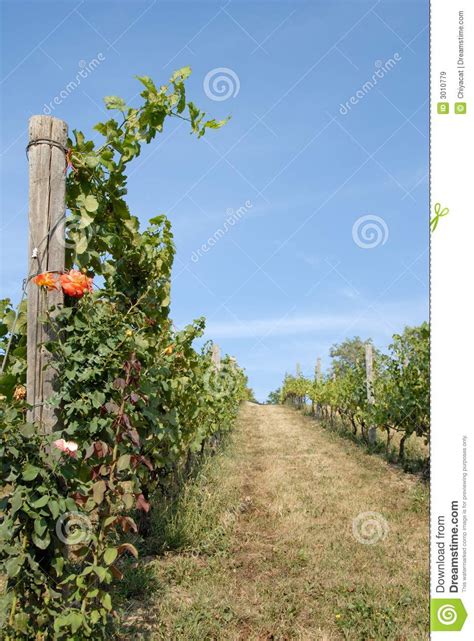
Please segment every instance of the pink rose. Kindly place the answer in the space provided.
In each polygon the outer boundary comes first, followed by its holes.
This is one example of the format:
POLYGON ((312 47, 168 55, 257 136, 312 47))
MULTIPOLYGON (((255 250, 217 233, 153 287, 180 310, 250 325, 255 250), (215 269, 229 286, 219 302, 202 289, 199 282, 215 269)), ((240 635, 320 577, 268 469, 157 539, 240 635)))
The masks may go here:
POLYGON ((53 442, 53 444, 56 448, 72 457, 76 457, 78 448, 78 444, 73 441, 66 441, 62 438, 53 442))

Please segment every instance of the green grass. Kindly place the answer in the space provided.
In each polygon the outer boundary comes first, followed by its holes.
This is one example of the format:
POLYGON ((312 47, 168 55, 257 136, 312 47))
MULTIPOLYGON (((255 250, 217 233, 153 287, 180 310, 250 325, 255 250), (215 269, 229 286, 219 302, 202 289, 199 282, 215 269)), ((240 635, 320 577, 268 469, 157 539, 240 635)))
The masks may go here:
POLYGON ((158 504, 158 509, 153 510, 151 520, 150 533, 145 544, 148 553, 161 553, 172 550, 191 551, 195 554, 207 554, 225 550, 228 543, 226 535, 228 529, 235 517, 235 511, 238 507, 238 502, 230 488, 226 491, 215 491, 221 471, 223 456, 222 450, 217 456, 207 459, 195 478, 184 484, 177 499, 163 499, 158 504))
POLYGON ((140 561, 136 561, 133 559, 126 559, 120 563, 120 570, 123 574, 123 578, 115 584, 115 592, 123 606, 126 601, 130 599, 153 596, 158 596, 160 585, 152 566, 146 564, 140 561))
POLYGON ((125 584, 117 589, 122 597, 122 612, 125 616, 125 623, 117 634, 117 639, 156 640, 169 640, 214 639, 216 632, 234 618, 231 601, 227 599, 225 582, 218 588, 219 580, 224 576, 223 567, 228 563, 233 525, 241 509, 236 485, 222 483, 223 471, 233 446, 229 443, 214 456, 207 458, 195 476, 183 485, 176 499, 157 497, 152 512, 149 536, 139 546, 149 554, 159 555, 148 559, 146 564, 130 563, 124 576, 125 584), (133 613, 140 609, 139 616, 133 613))

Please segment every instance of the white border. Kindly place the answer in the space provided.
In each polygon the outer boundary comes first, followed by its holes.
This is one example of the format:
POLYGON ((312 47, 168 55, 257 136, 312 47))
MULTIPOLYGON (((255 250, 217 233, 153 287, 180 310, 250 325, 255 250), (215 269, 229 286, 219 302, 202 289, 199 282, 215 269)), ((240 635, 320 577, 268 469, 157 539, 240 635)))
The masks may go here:
MULTIPOLYGON (((431 0, 430 79, 431 105, 431 159, 430 210, 432 216, 436 204, 449 208, 449 214, 442 218, 431 237, 431 533, 431 598, 461 598, 469 616, 461 632, 431 632, 431 638, 474 639, 474 431, 471 427, 474 421, 474 408, 470 405, 474 395, 474 213, 469 197, 474 181, 472 103, 469 99, 473 94, 470 83, 474 82, 472 49, 469 44, 474 42, 474 19, 472 1, 431 0), (462 500, 463 434, 468 436, 467 455, 468 472, 467 481, 467 586, 465 592, 440 594, 436 592, 438 576, 436 537, 438 516, 444 514, 449 525, 451 500, 462 500), (458 99, 458 30, 459 10, 464 12, 464 83, 466 87, 463 100, 458 99), (449 104, 449 114, 439 114, 436 107, 441 100, 441 72, 446 72, 446 100, 449 104), (454 105, 456 101, 468 103, 466 114, 455 114, 454 105)), ((450 564, 448 555, 446 569, 449 573, 450 564)), ((462 557, 460 563, 462 584, 462 557)))

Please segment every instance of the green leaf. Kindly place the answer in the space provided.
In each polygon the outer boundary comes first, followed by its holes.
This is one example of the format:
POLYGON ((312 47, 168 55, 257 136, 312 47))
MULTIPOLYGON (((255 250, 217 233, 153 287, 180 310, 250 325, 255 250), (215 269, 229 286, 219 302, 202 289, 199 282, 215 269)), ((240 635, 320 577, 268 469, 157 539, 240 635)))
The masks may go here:
POLYGON ((90 395, 90 397, 93 407, 98 408, 100 408, 105 402, 106 398, 104 393, 100 391, 97 390, 90 395))
POLYGON ((107 548, 104 553, 103 558, 106 565, 111 565, 115 560, 117 558, 118 552, 116 548, 107 548))
POLYGON ((78 228, 81 230, 87 228, 94 220, 94 218, 88 213, 86 209, 81 209, 81 214, 79 223, 78 228))
POLYGON ((93 566, 93 571, 97 576, 101 582, 102 582, 106 581, 108 577, 108 573, 107 569, 101 566, 93 566))
POLYGON ((133 505, 134 505, 135 501, 134 495, 130 493, 125 493, 122 498, 125 508, 129 510, 132 509, 133 505))
POLYGON ((102 598, 101 600, 102 604, 107 611, 111 611, 112 607, 111 597, 109 593, 105 593, 102 598))
POLYGON ((89 212, 93 212, 97 211, 99 205, 97 199, 92 195, 88 195, 84 201, 84 205, 87 211, 89 212))
POLYGON ((54 519, 58 518, 60 512, 60 508, 59 503, 55 500, 51 500, 53 501, 50 501, 48 506, 51 513, 54 519))
POLYGON ((73 612, 68 615, 69 622, 70 627, 71 625, 71 630, 74 634, 82 625, 84 620, 82 613, 78 612, 73 612))
POLYGON ((17 488, 17 489, 10 499, 11 512, 12 516, 22 507, 24 500, 23 496, 21 492, 21 489, 17 488))
POLYGON ((94 169, 99 163, 100 162, 98 157, 94 154, 89 154, 91 155, 87 155, 84 159, 86 166, 92 169, 94 169))
POLYGON ((181 80, 185 80, 191 75, 192 71, 190 66, 186 66, 182 68, 181 68, 173 73, 170 79, 171 82, 174 82, 179 79, 181 80))
POLYGON ((19 431, 22 436, 26 438, 30 438, 31 437, 35 434, 36 430, 35 426, 29 423, 25 423, 27 424, 24 424, 19 427, 19 431))
POLYGON ((88 243, 88 238, 83 234, 79 234, 75 233, 70 235, 70 240, 73 241, 76 253, 79 255, 84 254, 87 249, 88 243))
POLYGON ((101 616, 99 611, 97 610, 93 610, 90 614, 91 623, 94 625, 100 620, 101 616))
POLYGON ((9 578, 13 578, 17 575, 21 568, 24 562, 24 557, 14 556, 16 557, 10 557, 5 563, 5 567, 7 574, 9 578))
POLYGON ((93 484, 93 499, 96 504, 99 505, 102 503, 106 489, 106 482, 102 479, 93 484))
POLYGON ((115 96, 107 96, 103 98, 107 109, 112 110, 119 110, 123 112, 126 110, 127 106, 125 102, 122 98, 115 96))
POLYGON ((35 479, 38 475, 40 473, 40 469, 28 463, 29 464, 26 464, 23 470, 22 476, 25 481, 31 481, 35 479))
POLYGON ((55 569, 56 573, 56 574, 59 578, 62 574, 64 566, 65 561, 63 557, 59 556, 55 558, 51 564, 51 566, 55 569))
POLYGON ((120 456, 117 462, 117 471, 122 471, 129 468, 130 466, 130 460, 131 458, 129 454, 125 454, 121 456, 120 456))
POLYGON ((109 516, 104 520, 103 527, 105 528, 117 521, 117 517, 116 515, 113 515, 109 516))
POLYGON ((149 91, 153 93, 157 93, 157 89, 152 79, 148 76, 136 76, 137 78, 149 91))
POLYGON ((34 529, 38 536, 43 536, 48 526, 46 520, 43 518, 36 518, 34 522, 34 529))
POLYGON ((32 534, 32 540, 35 546, 42 550, 46 549, 49 545, 51 541, 50 534, 46 531, 44 535, 40 536, 36 533, 36 532, 32 534))
POLYGON ((50 499, 50 495, 45 495, 30 504, 34 508, 39 508, 43 507, 47 505, 50 499))
POLYGON ((19 632, 26 634, 28 633, 29 615, 25 612, 19 612, 15 614, 14 621, 14 629, 19 632))

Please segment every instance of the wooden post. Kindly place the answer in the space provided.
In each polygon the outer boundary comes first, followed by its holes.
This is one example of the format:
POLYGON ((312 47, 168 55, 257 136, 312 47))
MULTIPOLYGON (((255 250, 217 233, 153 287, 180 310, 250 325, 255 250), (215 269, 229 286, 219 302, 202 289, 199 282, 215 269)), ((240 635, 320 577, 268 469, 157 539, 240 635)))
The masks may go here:
MULTIPOLYGON (((219 372, 221 365, 220 347, 214 343, 211 349, 211 358, 216 372, 219 372)), ((211 452, 215 453, 217 446, 220 441, 221 437, 220 431, 218 430, 211 435, 210 440, 211 452)), ((204 453, 208 442, 208 438, 204 439, 201 452, 204 453)))
POLYGON ((49 307, 63 303, 63 295, 61 291, 55 290, 49 292, 33 283, 31 279, 37 274, 47 271, 60 272, 64 270, 65 260, 64 227, 65 203, 65 170, 66 166, 65 151, 67 143, 68 129, 66 123, 54 117, 41 115, 31 117, 29 124, 29 144, 28 148, 29 170, 29 245, 27 297, 27 401, 32 407, 28 419, 36 424, 43 433, 51 433, 54 429, 57 419, 55 412, 47 402, 53 392, 54 384, 54 370, 48 365, 49 355, 42 344, 53 337, 51 328, 40 321, 49 307))
MULTIPOLYGON (((321 359, 319 356, 316 361, 315 374, 315 378, 316 382, 320 382, 322 380, 321 359)), ((317 403, 315 409, 315 414, 318 419, 321 417, 321 407, 320 403, 317 403)))
POLYGON ((218 345, 213 343, 212 347, 211 354, 212 361, 216 370, 219 370, 221 366, 220 359, 220 349, 218 345))
MULTIPOLYGON (((298 396, 297 399, 297 405, 298 409, 303 409, 303 408, 305 404, 305 397, 298 396)), ((301 379, 302 375, 302 369, 300 363, 296 363, 296 377, 301 379)))
MULTIPOLYGON (((366 377, 367 395, 367 400, 369 405, 373 405, 375 401, 373 389, 373 350, 371 342, 367 342, 365 348, 366 377)), ((373 426, 369 426, 368 433, 368 439, 370 444, 375 444, 377 439, 376 429, 377 428, 373 426)))
MULTIPOLYGON (((329 406, 330 417, 330 421, 332 426, 334 426, 334 423, 335 411, 332 405, 329 406)), ((336 374, 337 373, 333 372, 331 377, 333 382, 337 381, 336 380, 336 374)))

